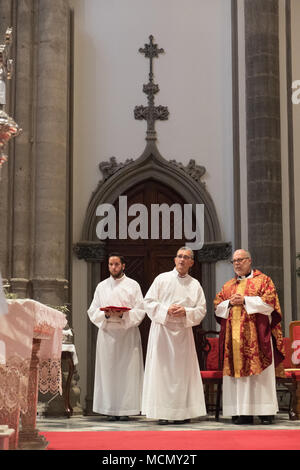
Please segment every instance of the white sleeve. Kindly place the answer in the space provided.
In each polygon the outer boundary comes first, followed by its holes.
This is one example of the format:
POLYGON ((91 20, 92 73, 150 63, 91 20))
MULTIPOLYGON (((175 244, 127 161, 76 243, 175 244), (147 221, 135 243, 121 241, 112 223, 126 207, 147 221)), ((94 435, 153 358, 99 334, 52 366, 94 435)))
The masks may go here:
MULTIPOLYGON (((262 314, 269 315, 273 312, 273 308, 264 302, 262 300, 259 296, 244 296, 245 302, 244 308, 248 314, 260 313, 262 314)), ((216 316, 226 319, 228 318, 230 308, 229 307, 229 299, 220 303, 217 307, 215 311, 216 316)))
POLYGON ((95 291, 93 300, 87 312, 90 319, 92 323, 96 325, 98 328, 102 328, 106 325, 107 321, 106 317, 105 316, 105 312, 100 310, 101 305, 99 288, 98 285, 95 291))
POLYGON ((222 318, 227 319, 229 315, 229 309, 230 311, 229 304, 229 299, 220 303, 217 307, 215 311, 215 315, 222 318))
POLYGON ((145 310, 144 302, 141 290, 139 285, 136 285, 133 290, 132 295, 134 307, 129 310, 129 311, 124 313, 122 320, 123 320, 124 328, 126 329, 137 326, 141 323, 144 318, 146 313, 145 310))
POLYGON ((206 301, 204 293, 202 288, 199 284, 199 289, 197 301, 195 307, 185 307, 186 314, 185 321, 185 326, 188 327, 192 327, 201 323, 206 314, 206 301))
POLYGON ((258 296, 246 296, 244 297, 245 301, 245 308, 248 314, 260 313, 261 314, 270 315, 274 311, 273 307, 267 304, 258 296))
POLYGON ((165 324, 168 318, 168 312, 169 304, 168 306, 161 303, 157 300, 159 297, 159 282, 155 279, 148 291, 144 299, 144 303, 146 312, 152 321, 162 324, 165 324))

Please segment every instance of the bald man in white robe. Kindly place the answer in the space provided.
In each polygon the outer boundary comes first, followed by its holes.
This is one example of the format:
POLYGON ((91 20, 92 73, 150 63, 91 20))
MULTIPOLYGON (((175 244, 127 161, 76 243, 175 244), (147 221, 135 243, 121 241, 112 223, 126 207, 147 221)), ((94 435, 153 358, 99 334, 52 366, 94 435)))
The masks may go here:
POLYGON ((167 424, 171 421, 182 423, 194 418, 206 415, 206 409, 201 376, 195 346, 192 327, 200 324, 206 313, 206 302, 202 287, 198 281, 190 276, 188 272, 193 263, 193 251, 183 246, 177 253, 175 260, 175 267, 173 271, 161 274, 155 279, 145 297, 144 302, 147 314, 152 320, 149 337, 145 368, 142 408, 142 414, 149 418, 158 419, 160 424, 167 424))

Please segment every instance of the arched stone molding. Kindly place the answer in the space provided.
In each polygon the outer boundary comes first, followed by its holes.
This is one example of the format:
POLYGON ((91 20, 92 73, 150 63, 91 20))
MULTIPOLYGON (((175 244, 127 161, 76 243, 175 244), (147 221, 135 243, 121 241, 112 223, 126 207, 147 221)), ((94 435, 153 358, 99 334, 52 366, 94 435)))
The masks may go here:
POLYGON ((197 165, 191 160, 188 166, 184 166, 173 161, 169 162, 162 157, 154 143, 150 142, 147 145, 142 155, 135 161, 131 160, 122 165, 116 165, 115 160, 111 158, 111 165, 105 164, 104 178, 100 181, 96 190, 92 195, 87 211, 82 234, 82 240, 95 240, 96 233, 95 229, 96 225, 95 214, 98 205, 105 203, 114 203, 118 197, 131 187, 146 180, 153 179, 170 187, 176 187, 176 191, 181 195, 184 200, 191 204, 204 204, 205 208, 205 239, 208 241, 220 241, 221 235, 220 228, 214 204, 201 179, 205 172, 205 168, 197 165))
MULTIPOLYGON (((213 201, 201 179, 205 172, 205 168, 196 164, 193 160, 186 166, 174 161, 167 161, 160 154, 154 142, 148 142, 142 155, 136 161, 130 160, 118 165, 113 157, 109 163, 99 164, 103 172, 103 178, 93 193, 88 206, 82 233, 82 240, 73 247, 79 259, 84 259, 88 262, 98 262, 104 259, 106 254, 104 241, 97 240, 96 233, 97 218, 95 214, 98 206, 105 203, 115 204, 118 197, 137 184, 152 179, 171 188, 176 188, 176 192, 188 203, 192 204, 194 209, 196 204, 204 204, 205 242, 203 248, 196 253, 197 259, 202 263, 203 277, 203 285, 206 294, 208 306, 208 312, 212 313, 212 303, 215 293, 215 265, 217 261, 228 258, 231 254, 231 243, 221 241, 221 230, 213 201)), ((210 322, 214 321, 210 317, 210 322)))

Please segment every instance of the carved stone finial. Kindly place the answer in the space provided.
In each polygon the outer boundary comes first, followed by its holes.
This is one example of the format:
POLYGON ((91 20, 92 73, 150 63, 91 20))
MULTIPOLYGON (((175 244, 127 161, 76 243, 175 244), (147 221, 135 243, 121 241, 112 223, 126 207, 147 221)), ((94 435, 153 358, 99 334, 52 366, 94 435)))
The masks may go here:
POLYGON ((103 179, 104 181, 111 177, 112 175, 132 162, 133 162, 133 159, 128 159, 123 163, 117 163, 116 158, 116 157, 112 156, 108 162, 102 162, 99 164, 99 168, 103 175, 103 179))
POLYGON ((144 49, 140 47, 139 52, 144 54, 146 58, 149 58, 150 62, 149 83, 143 85, 143 92, 147 95, 148 99, 148 106, 139 105, 135 107, 134 111, 134 115, 135 119, 140 120, 147 120, 147 131, 146 140, 156 141, 155 120, 167 120, 169 115, 168 107, 164 106, 155 106, 154 101, 155 94, 159 93, 159 86, 153 82, 153 58, 158 57, 160 53, 164 53, 164 49, 158 48, 157 44, 153 44, 153 37, 151 34, 149 37, 149 44, 145 44, 144 49))
POLYGON ((152 82, 153 80, 153 58, 155 57, 159 58, 159 54, 164 53, 164 49, 162 48, 159 49, 157 45, 153 43, 153 37, 151 34, 149 37, 149 44, 145 44, 145 45, 144 49, 140 48, 139 52, 144 54, 146 58, 150 58, 150 64, 149 81, 152 82))
POLYGON ((186 166, 181 163, 176 162, 176 160, 172 160, 169 162, 176 166, 182 170, 190 176, 196 181, 202 184, 203 185, 205 185, 205 182, 202 182, 201 179, 206 172, 206 168, 203 166, 196 164, 196 163, 194 159, 190 159, 189 163, 186 166))

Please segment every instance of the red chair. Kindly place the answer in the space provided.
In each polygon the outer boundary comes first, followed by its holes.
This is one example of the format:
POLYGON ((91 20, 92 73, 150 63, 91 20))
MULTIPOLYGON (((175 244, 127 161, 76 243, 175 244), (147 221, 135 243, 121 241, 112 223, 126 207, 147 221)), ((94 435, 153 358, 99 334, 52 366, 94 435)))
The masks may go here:
POLYGON ((291 342, 291 347, 293 351, 291 357, 291 363, 295 370, 299 369, 300 372, 300 321, 293 321, 290 323, 289 330, 289 334, 291 342))
POLYGON ((286 387, 290 393, 289 411, 289 417, 291 420, 295 420, 299 419, 296 412, 297 406, 297 384, 300 380, 300 321, 294 321, 290 323, 289 332, 289 337, 284 337, 285 355, 285 359, 283 363, 284 369, 285 377, 277 377, 276 379, 278 384, 280 384, 286 387))
POLYGON ((195 336, 195 342, 199 363, 202 380, 204 387, 206 405, 208 409, 212 406, 210 403, 210 396, 215 394, 210 392, 212 387, 216 386, 216 401, 213 406, 215 410, 215 418, 217 422, 220 414, 222 386, 223 374, 219 366, 219 344, 218 331, 206 331, 198 327, 194 332, 195 336), (216 335, 218 336, 208 336, 210 335, 216 335))

